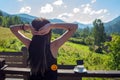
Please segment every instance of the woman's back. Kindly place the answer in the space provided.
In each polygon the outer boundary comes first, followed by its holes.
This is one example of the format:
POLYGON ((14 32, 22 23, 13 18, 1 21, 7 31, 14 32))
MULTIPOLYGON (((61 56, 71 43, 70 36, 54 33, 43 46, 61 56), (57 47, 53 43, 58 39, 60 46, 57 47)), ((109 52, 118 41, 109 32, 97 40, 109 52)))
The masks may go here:
MULTIPOLYGON (((46 75, 48 77, 46 73, 47 72, 48 73, 49 72, 50 74, 54 73, 52 74, 57 75, 57 69, 53 71, 51 67, 53 66, 51 65, 57 65, 57 61, 52 55, 50 48, 50 43, 46 43, 49 42, 45 40, 47 40, 47 36, 46 38, 47 35, 44 36, 37 35, 33 36, 33 37, 28 50, 29 50, 29 59, 31 70, 32 73, 30 74, 34 75, 38 75, 44 78, 46 78, 46 75)), ((37 77, 36 78, 37 80, 37 77)))

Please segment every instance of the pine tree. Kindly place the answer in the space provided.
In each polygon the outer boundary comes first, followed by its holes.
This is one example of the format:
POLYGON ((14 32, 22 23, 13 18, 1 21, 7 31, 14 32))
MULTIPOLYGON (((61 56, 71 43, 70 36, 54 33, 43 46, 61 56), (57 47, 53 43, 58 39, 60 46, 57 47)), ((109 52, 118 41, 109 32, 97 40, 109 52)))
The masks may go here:
POLYGON ((4 17, 0 16, 0 27, 2 24, 2 18, 4 17))
POLYGON ((3 16, 2 11, 0 11, 0 16, 3 16))
POLYGON ((109 49, 111 52, 110 51, 112 58, 111 60, 114 62, 109 64, 112 64, 110 65, 111 69, 120 70, 120 35, 114 34, 112 36, 112 41, 111 42, 107 42, 107 44, 109 48, 109 49))
POLYGON ((102 43, 104 43, 106 38, 106 34, 105 34, 103 22, 99 19, 96 19, 93 23, 94 27, 93 31, 94 41, 94 48, 95 52, 100 53, 102 53, 102 45, 103 47, 102 43))
POLYGON ((0 11, 0 27, 2 24, 2 15, 3 17, 2 11, 0 11))
POLYGON ((94 27, 93 34, 95 40, 94 43, 95 45, 100 46, 101 44, 101 43, 105 42, 105 39, 106 35, 104 30, 104 26, 101 20, 100 19, 96 19, 93 23, 94 27))

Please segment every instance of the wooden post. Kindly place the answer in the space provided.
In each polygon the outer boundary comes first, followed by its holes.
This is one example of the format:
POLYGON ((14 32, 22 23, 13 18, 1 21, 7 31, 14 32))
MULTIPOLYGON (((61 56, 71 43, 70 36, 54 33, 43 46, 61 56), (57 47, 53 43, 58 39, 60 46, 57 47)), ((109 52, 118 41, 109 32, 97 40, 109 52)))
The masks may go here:
MULTIPOLYGON (((26 47, 22 47, 21 50, 23 54, 23 61, 24 67, 28 67, 28 61, 27 63, 28 55, 28 51, 26 47)), ((29 76, 30 75, 22 75, 24 76, 24 80, 28 80, 29 76)))
POLYGON ((4 70, 0 70, 0 80, 5 80, 5 75, 3 71, 4 70))
POLYGON ((23 54, 23 61, 24 67, 28 67, 27 58, 28 60, 28 51, 26 47, 22 47, 21 50, 23 54))
POLYGON ((3 72, 3 68, 5 65, 5 59, 4 58, 0 58, 0 80, 5 80, 5 73, 3 72))
POLYGON ((0 58, 0 70, 3 66, 4 68, 5 63, 5 59, 4 58, 0 58))

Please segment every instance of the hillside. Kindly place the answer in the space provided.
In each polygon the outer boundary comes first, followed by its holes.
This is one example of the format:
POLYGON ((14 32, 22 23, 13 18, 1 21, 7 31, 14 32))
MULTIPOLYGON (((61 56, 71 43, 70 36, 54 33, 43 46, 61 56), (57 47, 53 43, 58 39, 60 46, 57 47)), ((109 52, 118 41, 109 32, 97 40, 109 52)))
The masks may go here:
POLYGON ((37 17, 26 14, 15 14, 10 16, 19 16, 23 22, 30 22, 37 17))
MULTIPOLYGON (((24 46, 12 33, 9 28, 5 28, 0 26, 0 51, 14 51, 12 52, 20 51, 22 46, 24 46)), ((30 34, 26 33, 22 32, 29 37, 32 36, 30 34)))
MULTIPOLYGON (((102 69, 108 70, 109 68, 108 64, 110 61, 110 57, 109 55, 101 54, 97 54, 93 52, 89 51, 89 47, 87 46, 82 45, 73 43, 71 42, 66 42, 59 50, 58 60, 58 64, 65 64, 63 65, 69 64, 73 65, 76 64, 76 60, 82 60, 80 59, 84 60, 84 63, 86 64, 84 64, 87 69, 100 69, 104 70, 102 69)), ((22 46, 25 46, 10 32, 9 28, 4 28, 0 27, 0 52, 3 51, 11 52, 11 51, 13 52, 20 51, 22 46)), ((30 37, 30 35, 31 34, 27 33, 22 32, 26 35, 30 37)))
MULTIPOLYGON (((114 19, 104 24, 105 28, 105 32, 110 34, 113 33, 120 33, 120 16, 119 16, 114 19)), ((30 22, 35 18, 37 17, 35 16, 34 16, 26 14, 12 14, 12 15, 3 11, 0 10, 3 14, 3 16, 19 16, 22 21, 25 22, 30 22)), ((76 21, 72 22, 78 24, 78 27, 82 29, 87 27, 91 27, 89 28, 93 27, 92 23, 90 24, 83 24, 79 22, 76 21)), ((66 22, 60 19, 54 18, 52 19, 50 19, 49 18, 50 22, 56 23, 57 22, 61 23, 62 22, 66 22)))
POLYGON ((118 17, 109 22, 104 24, 105 26, 105 31, 108 33, 116 33, 114 32, 119 33, 120 33, 120 16, 118 16, 118 17))
MULTIPOLYGON (((38 17, 27 14, 10 14, 5 12, 1 10, 0 11, 1 12, 3 13, 3 16, 19 16, 22 21, 25 22, 30 22, 35 18, 36 18, 38 17)), ((56 23, 57 21, 57 23, 66 22, 60 19, 54 18, 53 19, 49 19, 50 22, 56 23)), ((81 28, 86 28, 88 25, 83 24, 79 22, 74 22, 72 23, 77 23, 80 29, 81 28)), ((41 17, 41 16, 40 15, 40 17, 41 17)))

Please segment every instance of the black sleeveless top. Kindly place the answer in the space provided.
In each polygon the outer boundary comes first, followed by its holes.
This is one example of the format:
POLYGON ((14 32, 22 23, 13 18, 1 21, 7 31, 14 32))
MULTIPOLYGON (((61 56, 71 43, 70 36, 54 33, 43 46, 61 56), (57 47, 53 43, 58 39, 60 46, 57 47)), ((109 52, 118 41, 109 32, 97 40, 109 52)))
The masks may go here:
POLYGON ((29 46, 29 50, 28 48, 29 54, 29 60, 28 58, 30 65, 31 69, 31 73, 35 75, 36 74, 41 73, 39 74, 44 75, 45 72, 49 70, 50 70, 51 66, 51 65, 56 64, 57 64, 57 62, 56 58, 54 58, 51 52, 50 47, 50 41, 48 41, 47 36, 48 35, 44 36, 46 35, 43 36, 39 35, 34 35, 32 38, 32 40, 29 46))

